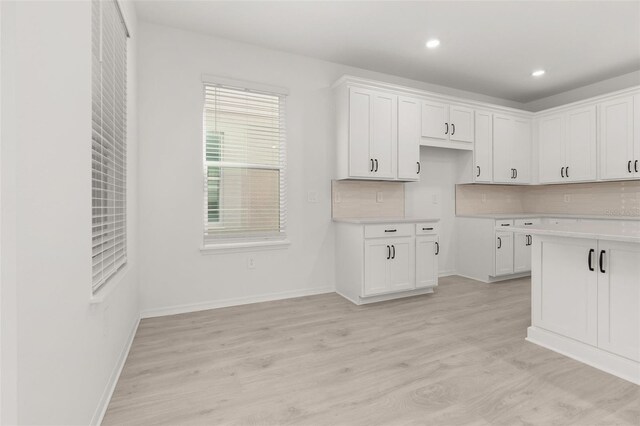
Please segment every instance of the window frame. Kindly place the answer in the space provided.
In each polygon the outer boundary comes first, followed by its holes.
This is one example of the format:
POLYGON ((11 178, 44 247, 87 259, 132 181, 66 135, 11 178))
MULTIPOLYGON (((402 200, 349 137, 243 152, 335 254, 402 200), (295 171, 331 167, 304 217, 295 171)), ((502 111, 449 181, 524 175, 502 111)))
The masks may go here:
MULTIPOLYGON (((237 251, 254 250, 266 250, 284 248, 290 244, 287 235, 287 225, 286 221, 287 207, 286 185, 287 173, 286 149, 287 145, 286 122, 286 101, 285 105, 283 130, 284 136, 280 143, 280 151, 281 161, 277 167, 250 163, 232 163, 216 162, 216 166, 245 169, 279 170, 280 175, 280 186, 282 193, 280 197, 280 214, 285 216, 284 225, 277 232, 255 233, 246 232, 236 236, 215 236, 207 235, 209 230, 224 226, 224 211, 221 207, 218 222, 208 222, 208 185, 209 181, 208 172, 210 165, 207 159, 206 108, 206 94, 207 86, 218 86, 276 96, 286 99, 289 93, 287 89, 281 87, 252 82, 234 80, 204 74, 202 78, 202 140, 202 159, 204 183, 204 221, 201 251, 203 254, 226 253, 237 251)), ((219 206, 222 201, 222 185, 218 191, 220 201, 219 206)), ((221 171, 220 182, 224 178, 221 171)))

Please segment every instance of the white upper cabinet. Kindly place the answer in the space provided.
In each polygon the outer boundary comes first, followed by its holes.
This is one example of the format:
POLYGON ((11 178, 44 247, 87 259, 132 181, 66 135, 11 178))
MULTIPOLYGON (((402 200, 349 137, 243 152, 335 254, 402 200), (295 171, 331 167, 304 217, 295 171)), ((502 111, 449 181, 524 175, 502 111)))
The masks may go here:
POLYGON ((473 149, 474 133, 474 110, 463 106, 451 105, 433 101, 422 101, 422 137, 426 139, 421 144, 426 145, 462 149, 473 149))
POLYGON ((594 105, 540 118, 538 123, 539 169, 539 175, 540 183, 560 183, 596 180, 596 154, 597 150, 596 143, 596 110, 594 105))
POLYGON ((501 183, 517 183, 522 184, 530 182, 531 156, 531 123, 529 119, 522 118, 515 116, 499 114, 494 114, 493 119, 493 174, 494 182, 501 183))
POLYGON ((634 139, 634 115, 637 115, 634 110, 634 97, 628 96, 604 102, 599 105, 599 129, 600 133, 599 148, 599 179, 606 180, 630 179, 639 174, 635 171, 636 161, 635 148, 637 135, 634 139))
POLYGON ((337 179, 362 179, 396 181, 419 181, 420 157, 421 101, 407 97, 400 96, 388 91, 356 86, 342 85, 336 88, 337 168, 337 179))
POLYGON ((490 183, 493 178, 493 143, 492 114, 484 111, 476 111, 475 116, 474 163, 473 178, 474 182, 481 182, 490 183))
POLYGON ((400 97, 398 99, 398 180, 409 181, 419 180, 420 167, 420 101, 412 98, 400 97))

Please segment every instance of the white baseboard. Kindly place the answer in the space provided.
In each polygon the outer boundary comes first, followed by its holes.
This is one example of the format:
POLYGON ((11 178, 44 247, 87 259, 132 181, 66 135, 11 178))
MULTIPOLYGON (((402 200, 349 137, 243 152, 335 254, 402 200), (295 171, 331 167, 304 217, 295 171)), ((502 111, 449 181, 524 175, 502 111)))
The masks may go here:
POLYGON ((457 275, 455 270, 447 270, 445 271, 439 271, 439 277, 449 277, 447 276, 457 275))
POLYGON ((172 306, 147 310, 141 312, 141 318, 149 318, 193 312, 255 303, 279 300, 306 296, 329 293, 335 292, 335 287, 323 287, 308 289, 294 290, 276 293, 272 293, 263 295, 234 298, 172 306))
POLYGON ((616 355, 595 347, 539 328, 531 325, 527 330, 527 336, 526 340, 533 343, 578 361, 616 376, 635 384, 640 385, 640 363, 616 355))
POLYGON ((135 322, 127 341, 110 376, 99 403, 90 422, 91 425, 100 425, 103 419, 124 366, 133 342, 137 330, 140 322, 140 317, 135 322))

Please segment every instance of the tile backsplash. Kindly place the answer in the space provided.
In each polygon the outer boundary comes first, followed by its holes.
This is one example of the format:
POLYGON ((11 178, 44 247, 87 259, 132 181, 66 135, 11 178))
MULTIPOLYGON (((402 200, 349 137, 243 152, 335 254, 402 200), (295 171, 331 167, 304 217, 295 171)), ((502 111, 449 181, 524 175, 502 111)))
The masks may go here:
POLYGON ((608 182, 531 186, 491 185, 465 184, 456 186, 456 211, 457 215, 470 214, 513 213, 568 214, 580 214, 619 217, 640 217, 640 181, 618 181, 608 182))
POLYGON ((377 217, 381 218, 398 217, 404 217, 405 203, 404 184, 399 182, 353 181, 332 181, 332 218, 362 218, 377 217))

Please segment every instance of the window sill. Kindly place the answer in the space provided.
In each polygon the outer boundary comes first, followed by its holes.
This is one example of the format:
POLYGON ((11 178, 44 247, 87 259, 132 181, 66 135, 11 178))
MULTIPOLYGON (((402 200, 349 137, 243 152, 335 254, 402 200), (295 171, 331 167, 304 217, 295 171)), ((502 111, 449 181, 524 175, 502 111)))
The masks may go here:
POLYGON ((283 240, 249 241, 239 242, 210 243, 201 247, 200 251, 202 255, 211 254, 223 254, 256 251, 286 249, 291 244, 290 240, 285 239, 283 240))
POLYGON ((130 271, 131 267, 128 259, 127 262, 121 269, 117 271, 115 275, 110 278, 103 286, 99 288, 97 292, 93 293, 90 297, 89 302, 92 305, 100 304, 106 301, 115 291, 126 278, 130 271))

